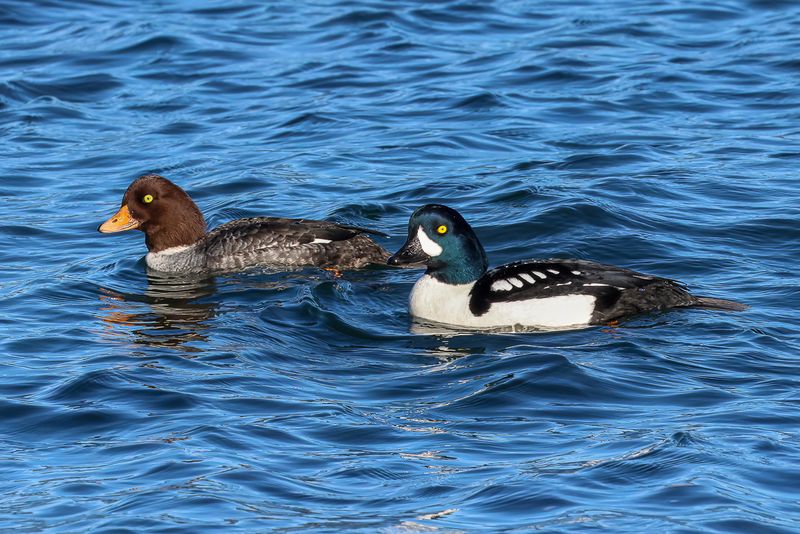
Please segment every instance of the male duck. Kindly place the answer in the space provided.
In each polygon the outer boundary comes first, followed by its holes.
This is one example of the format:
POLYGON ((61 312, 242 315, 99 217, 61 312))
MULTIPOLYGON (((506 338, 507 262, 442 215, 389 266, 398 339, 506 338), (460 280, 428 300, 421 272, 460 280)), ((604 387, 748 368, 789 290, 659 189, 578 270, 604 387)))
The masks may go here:
POLYGON ((210 271, 232 271, 254 266, 281 266, 290 267, 313 266, 336 269, 360 268, 370 264, 384 264, 390 254, 364 234, 386 235, 377 231, 323 221, 269 217, 239 219, 226 223, 207 233, 204 219, 199 209, 185 191, 167 179, 155 174, 148 174, 136 179, 125 192, 120 209, 97 229, 104 234, 134 229, 145 232, 147 249, 146 264, 156 271, 179 273, 210 271))
POLYGON ((484 328, 521 325, 531 327, 558 328, 609 323, 633 314, 677 307, 700 307, 742 311, 746 306, 732 301, 692 295, 678 282, 612 266, 581 260, 546 259, 514 262, 487 271, 487 256, 472 228, 457 211, 442 205, 428 204, 417 209, 410 218, 407 242, 387 262, 392 265, 423 263, 428 267, 425 275, 415 284, 410 297, 410 314, 421 319, 463 327, 484 328))

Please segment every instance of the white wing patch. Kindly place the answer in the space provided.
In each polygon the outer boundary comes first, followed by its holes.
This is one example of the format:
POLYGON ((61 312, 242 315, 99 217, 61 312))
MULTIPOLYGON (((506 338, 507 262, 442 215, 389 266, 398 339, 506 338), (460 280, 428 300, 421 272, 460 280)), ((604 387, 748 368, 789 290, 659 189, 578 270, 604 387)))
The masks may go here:
MULTIPOLYGON (((521 272, 513 276, 495 281, 492 285, 490 289, 495 292, 502 291, 511 291, 514 287, 521 288, 526 284, 534 285, 537 281, 547 279, 547 274, 540 271, 532 271, 529 273, 521 272)), ((560 271, 553 269, 546 269, 548 272, 556 275, 561 274, 560 271)), ((555 284, 558 286, 569 285, 573 282, 569 281, 563 283, 555 284)), ((586 285, 605 285, 603 284, 583 284, 586 285)), ((581 274, 577 271, 571 271, 575 274, 581 274)), ((546 288, 551 286, 546 286, 546 288)))
POLYGON ((517 276, 513 276, 503 279, 496 280, 490 287, 491 291, 497 292, 510 291, 514 288, 522 288, 526 283, 533 284, 537 281, 533 277, 526 273, 518 273, 517 276))
POLYGON ((580 275, 582 274, 581 271, 580 271, 575 270, 571 271, 573 275, 580 275))
POLYGON ((509 281, 503 279, 495 281, 492 285, 490 289, 495 292, 500 291, 509 291, 514 288, 509 281))
POLYGON ((318 238, 316 238, 309 244, 324 244, 331 243, 331 240, 318 238))
POLYGON ((417 234, 417 238, 419 241, 422 249, 428 256, 435 257, 440 255, 443 251, 442 247, 432 240, 425 232, 421 226, 419 226, 417 234))

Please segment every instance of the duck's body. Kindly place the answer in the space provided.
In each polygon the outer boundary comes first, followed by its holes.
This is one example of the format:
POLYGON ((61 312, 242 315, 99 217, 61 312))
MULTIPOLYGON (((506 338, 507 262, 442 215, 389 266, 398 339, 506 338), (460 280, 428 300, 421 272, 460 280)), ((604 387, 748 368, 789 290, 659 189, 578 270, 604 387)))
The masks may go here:
POLYGON ((165 272, 182 273, 213 271, 235 271, 257 266, 276 267, 297 267, 312 266, 336 269, 361 268, 370 264, 384 264, 389 254, 365 234, 382 234, 376 231, 324 221, 270 217, 239 219, 226 223, 207 233, 204 220, 198 208, 184 191, 165 178, 155 175, 146 175, 133 182, 126 192, 120 210, 98 229, 102 232, 113 232, 136 228, 145 232, 148 251, 146 262, 151 269, 165 272))
POLYGON ((470 328, 491 328, 521 326, 539 328, 561 328, 610 323, 632 315, 678 307, 703 307, 733 310, 742 310, 744 306, 735 302, 691 295, 683 285, 675 281, 589 261, 557 259, 519 261, 488 270, 485 253, 472 229, 455 210, 439 205, 427 205, 417 210, 410 220, 408 240, 402 249, 389 260, 390 265, 423 261, 428 267, 426 274, 416 283, 411 293, 409 307, 411 315, 424 320, 470 328))
POLYGON ((325 221, 263 217, 233 220, 216 228, 191 245, 173 247, 156 252, 148 252, 146 262, 150 268, 160 271, 180 272, 215 271, 235 271, 254 266, 274 266, 293 267, 314 266, 326 268, 346 269, 361 268, 367 265, 385 262, 389 254, 364 234, 372 231, 360 228, 341 225, 325 221))
POLYGON ((700 300, 692 295, 676 282, 598 263, 576 260, 549 259, 522 261, 501 266, 487 272, 472 284, 448 284, 427 273, 415 284, 410 297, 410 313, 422 319, 477 328, 488 328, 516 325, 549 328, 557 328, 581 325, 604 324, 635 314, 672 308, 700 305, 700 300))

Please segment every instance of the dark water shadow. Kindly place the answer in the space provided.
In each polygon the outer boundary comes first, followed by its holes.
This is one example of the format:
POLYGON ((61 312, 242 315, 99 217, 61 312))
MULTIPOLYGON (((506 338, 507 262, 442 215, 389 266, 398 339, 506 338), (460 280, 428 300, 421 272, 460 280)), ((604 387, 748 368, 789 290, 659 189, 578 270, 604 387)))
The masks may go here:
POLYGON ((110 334, 128 337, 133 334, 135 343, 155 347, 177 348, 188 353, 203 352, 197 345, 208 341, 209 320, 215 316, 218 303, 204 300, 216 293, 216 278, 206 275, 186 275, 178 276, 147 270, 147 287, 143 293, 125 292, 99 286, 98 297, 101 302, 99 319, 104 322, 110 334))

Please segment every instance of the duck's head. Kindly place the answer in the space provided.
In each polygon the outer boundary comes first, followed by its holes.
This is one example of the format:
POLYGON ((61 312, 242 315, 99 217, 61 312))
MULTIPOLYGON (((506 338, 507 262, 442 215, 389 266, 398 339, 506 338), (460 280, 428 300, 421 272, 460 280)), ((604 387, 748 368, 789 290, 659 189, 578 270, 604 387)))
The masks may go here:
POLYGON ((473 230, 458 212, 444 205, 428 204, 417 209, 412 215, 409 222, 407 241, 400 250, 388 259, 389 265, 397 265, 413 263, 421 263, 426 265, 428 274, 446 283, 455 284, 469 283, 478 279, 486 270, 488 262, 485 252, 473 230))
POLYGON ((112 233, 135 229, 143 231, 146 235, 146 245, 151 252, 159 252, 173 247, 193 244, 205 235, 206 225, 201 212, 185 191, 170 181, 158 175, 148 174, 136 179, 128 188, 123 197, 120 209, 97 229, 103 233, 112 233))

